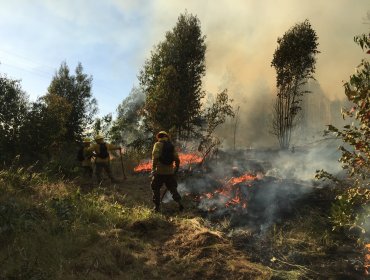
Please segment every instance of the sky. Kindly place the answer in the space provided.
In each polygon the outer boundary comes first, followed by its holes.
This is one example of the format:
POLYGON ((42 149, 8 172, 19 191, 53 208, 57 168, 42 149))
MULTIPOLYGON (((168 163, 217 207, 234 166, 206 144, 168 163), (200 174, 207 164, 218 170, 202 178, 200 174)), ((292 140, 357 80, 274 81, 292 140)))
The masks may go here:
POLYGON ((129 93, 133 86, 138 86, 137 75, 154 46, 164 39, 165 33, 175 26, 178 16, 186 11, 199 17, 202 31, 206 38, 207 49, 206 56, 206 73, 203 83, 204 90, 209 93, 215 93, 227 87, 231 96, 242 103, 256 95, 263 93, 273 95, 275 91, 275 70, 270 66, 273 54, 277 46, 277 39, 295 24, 308 19, 318 35, 320 53, 317 58, 316 72, 315 76, 326 96, 332 100, 345 97, 342 84, 352 73, 364 55, 353 41, 353 36, 369 31, 370 23, 367 15, 370 11, 370 0, 313 0, 309 1, 295 0, 132 0, 11 0, 0 0, 0 72, 12 78, 21 80, 22 87, 33 101, 45 94, 53 76, 64 60, 72 71, 81 61, 85 73, 93 77, 93 94, 97 99, 99 107, 99 115, 114 113, 117 107, 129 93))

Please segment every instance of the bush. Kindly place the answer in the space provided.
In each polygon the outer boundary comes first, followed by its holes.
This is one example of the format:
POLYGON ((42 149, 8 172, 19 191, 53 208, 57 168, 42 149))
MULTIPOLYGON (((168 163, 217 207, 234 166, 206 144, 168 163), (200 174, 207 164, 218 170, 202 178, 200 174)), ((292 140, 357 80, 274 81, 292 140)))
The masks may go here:
MULTIPOLYGON (((340 180, 323 170, 317 172, 317 178, 327 178, 332 180, 341 186, 337 197, 337 201, 333 204, 332 211, 332 219, 336 229, 341 229, 350 230, 354 228, 360 228, 362 233, 366 233, 365 220, 370 214, 370 144, 370 86, 370 65, 368 60, 363 59, 356 71, 344 85, 346 97, 351 103, 353 107, 342 110, 343 118, 349 118, 353 120, 352 124, 344 126, 342 130, 330 125, 328 127, 328 132, 334 133, 335 136, 343 141, 344 145, 339 147, 342 155, 339 160, 342 164, 342 168, 347 171, 348 179, 346 182, 340 180)), ((370 35, 363 35, 355 37, 355 42, 359 44, 364 51, 370 50, 370 35)))

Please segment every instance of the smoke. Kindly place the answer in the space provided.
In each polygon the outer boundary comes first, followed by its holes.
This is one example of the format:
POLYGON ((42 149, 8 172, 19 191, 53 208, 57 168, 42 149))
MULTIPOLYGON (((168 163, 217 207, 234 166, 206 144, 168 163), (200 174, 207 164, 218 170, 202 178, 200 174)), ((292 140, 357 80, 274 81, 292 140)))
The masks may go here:
POLYGON ((337 149, 338 145, 338 141, 334 140, 324 140, 315 142, 308 146, 295 149, 294 153, 291 151, 279 151, 277 156, 272 159, 272 163, 273 169, 268 171, 266 175, 273 175, 282 178, 307 181, 308 182, 314 179, 316 171, 323 169, 333 174, 338 174, 342 169, 340 164, 338 161, 340 154, 337 149))
MULTIPOLYGON (((369 4, 364 0, 360 0, 354 5, 348 1, 342 0, 334 2, 322 1, 306 2, 290 0, 278 1, 269 0, 261 1, 254 1, 236 0, 231 3, 225 0, 211 1, 170 1, 160 0, 144 5, 140 5, 140 15, 146 15, 144 26, 147 31, 145 37, 146 41, 142 42, 143 51, 137 61, 143 61, 149 57, 153 46, 163 40, 165 32, 171 29, 176 23, 178 15, 187 11, 198 16, 207 44, 206 62, 207 70, 204 80, 204 88, 206 92, 214 94, 228 87, 230 97, 234 99, 234 108, 240 107, 240 121, 237 132, 236 147, 266 147, 277 143, 270 133, 271 127, 272 104, 276 95, 275 84, 276 73, 270 65, 275 50, 277 46, 277 38, 282 36, 290 27, 299 22, 309 19, 319 38, 319 49, 322 53, 317 56, 316 78, 322 89, 324 94, 329 100, 333 100, 344 97, 342 85, 342 80, 347 80, 363 55, 361 51, 353 42, 354 35, 367 31, 368 27, 362 22, 369 4)), ((231 147, 233 143, 232 119, 226 125, 219 129, 218 134, 224 138, 224 147, 231 147)), ((123 10, 138 8, 134 1, 116 1, 118 6, 123 10)))
POLYGON ((357 1, 355 6, 350 2, 343 0, 334 3, 326 1, 304 2, 291 0, 279 1, 268 0, 262 1, 251 1, 239 0, 231 2, 224 0, 200 2, 195 0, 185 1, 169 1, 161 0, 149 7, 151 29, 150 38, 154 44, 164 37, 164 32, 173 27, 179 14, 187 10, 199 17, 203 32, 207 37, 207 76, 204 84, 208 92, 216 92, 220 86, 219 82, 226 73, 231 73, 239 83, 249 89, 262 78, 272 90, 275 86, 275 74, 270 65, 274 51, 277 45, 276 40, 296 23, 309 19, 313 27, 317 32, 319 39, 321 53, 318 58, 317 71, 317 79, 323 87, 325 93, 332 98, 340 97, 342 92, 341 81, 347 79, 362 56, 361 51, 353 42, 353 36, 368 30, 368 26, 363 24, 363 19, 369 6, 366 0, 357 1))
MULTIPOLYGON (((245 150, 230 151, 234 143, 234 120, 230 120, 216 131, 224 140, 223 149, 228 150, 209 166, 210 173, 185 178, 178 188, 183 197, 192 194, 201 196, 198 206, 210 218, 219 218, 225 215, 231 218, 234 224, 252 224, 258 227, 265 228, 293 211, 296 203, 314 189, 313 182, 316 169, 322 169, 337 174, 341 169, 338 161, 339 155, 336 151, 336 143, 320 142, 316 139, 306 139, 301 143, 292 142, 296 146, 294 151, 283 152, 262 150, 261 147, 270 147, 276 143, 270 133, 273 101, 276 95, 275 82, 275 71, 270 65, 277 44, 276 40, 295 24, 308 18, 319 38, 319 50, 322 52, 318 55, 315 76, 321 88, 319 98, 331 101, 343 98, 342 81, 347 80, 363 56, 363 52, 353 43, 353 36, 367 31, 368 27, 361 22, 369 6, 366 0, 357 1, 355 6, 351 1, 310 1, 306 2, 290 0, 276 1, 271 0, 259 1, 236 0, 231 2, 226 0, 210 1, 171 1, 159 0, 140 7, 148 17, 145 22, 147 29, 145 47, 138 61, 143 61, 149 57, 151 48, 165 38, 164 34, 176 24, 178 15, 186 10, 190 13, 197 15, 201 23, 203 34, 207 35, 206 74, 204 81, 204 89, 209 93, 214 94, 227 88, 236 108, 240 105, 239 124, 236 131, 235 146, 245 150), (210 198, 204 195, 226 186, 227 178, 235 177, 235 169, 241 173, 262 170, 266 174, 262 179, 237 185, 248 204, 245 209, 238 207, 225 207, 225 196, 214 195, 210 198)), ((331 107, 330 101, 318 106, 323 113, 324 108, 331 107)), ((316 134, 320 132, 320 126, 315 126, 316 134)), ((164 202, 170 201, 170 195, 166 195, 164 202)), ((331 123, 330 117, 324 120, 331 123)))
MULTIPOLYGON (((338 143, 332 139, 313 143, 309 146, 291 151, 286 151, 259 149, 232 151, 221 153, 218 158, 208 162, 207 172, 203 173, 195 168, 193 176, 187 176, 178 186, 179 193, 184 197, 190 197, 197 201, 196 206, 208 219, 217 221, 225 217, 229 218, 233 227, 248 226, 261 230, 267 229, 271 225, 294 213, 297 203, 321 184, 314 179, 316 170, 324 169, 336 175, 342 170, 338 161, 339 153, 336 148, 338 143), (231 180, 242 177, 246 174, 252 174, 245 180, 231 180)), ((168 193, 162 202, 166 203, 172 200, 168 193)))
POLYGON ((235 140, 235 148, 242 147, 270 147, 276 145, 275 137, 271 134, 272 122, 272 113, 274 97, 270 89, 266 86, 266 82, 261 79, 255 82, 252 87, 247 87, 237 82, 233 77, 229 76, 228 80, 224 82, 224 87, 229 89, 229 93, 234 100, 233 105, 235 109, 239 106, 239 114, 234 118, 230 119, 217 130, 217 135, 223 139, 223 148, 228 149, 233 148, 235 140), (235 122, 237 122, 237 126, 235 128, 235 122))

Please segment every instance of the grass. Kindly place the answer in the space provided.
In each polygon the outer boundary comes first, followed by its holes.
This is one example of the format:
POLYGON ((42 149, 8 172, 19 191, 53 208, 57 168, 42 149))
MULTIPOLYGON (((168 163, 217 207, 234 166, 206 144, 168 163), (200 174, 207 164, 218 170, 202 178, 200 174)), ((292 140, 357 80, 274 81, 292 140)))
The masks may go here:
POLYGON ((166 204, 160 214, 151 212, 151 196, 148 176, 129 176, 128 180, 118 185, 107 184, 85 191, 76 182, 64 180, 52 180, 42 173, 35 173, 31 169, 13 168, 0 171, 0 279, 72 279, 99 279, 255 279, 260 280, 275 279, 354 279, 346 264, 350 258, 355 259, 361 256, 353 252, 342 254, 344 246, 355 246, 348 240, 344 240, 341 235, 331 231, 332 226, 328 218, 329 204, 316 205, 317 199, 310 202, 301 202, 294 215, 271 227, 261 234, 247 229, 233 229, 229 219, 225 218, 214 224, 199 217, 190 202, 183 200, 189 210, 180 215, 175 204, 166 204), (345 278, 334 278, 338 275, 345 278))
POLYGON ((340 233, 332 230, 333 225, 329 217, 331 205, 330 201, 321 205, 317 204, 318 200, 313 200, 309 202, 305 201, 299 201, 292 217, 272 226, 265 232, 257 234, 250 234, 243 232, 237 232, 231 236, 236 247, 247 252, 249 257, 254 261, 262 264, 271 268, 273 273, 272 279, 289 279, 293 280, 304 279, 362 279, 363 275, 363 256, 361 253, 361 249, 355 241, 347 238, 340 233))
POLYGON ((42 174, 21 168, 12 168, 0 172, 0 263, 0 279, 172 279, 192 279, 200 277, 204 279, 225 279, 226 274, 234 279, 269 279, 270 270, 260 265, 250 263, 245 255, 239 256, 230 242, 218 233, 210 231, 202 224, 202 220, 174 214, 155 214, 150 209, 150 192, 148 187, 144 187, 148 182, 148 177, 134 178, 116 187, 108 186, 96 188, 85 193, 73 181, 52 181, 42 174))

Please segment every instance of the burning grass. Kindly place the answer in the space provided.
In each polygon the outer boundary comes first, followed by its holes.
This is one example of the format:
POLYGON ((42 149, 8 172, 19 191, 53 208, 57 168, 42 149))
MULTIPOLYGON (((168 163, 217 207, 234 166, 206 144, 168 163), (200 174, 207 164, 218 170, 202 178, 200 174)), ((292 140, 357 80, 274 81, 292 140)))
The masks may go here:
MULTIPOLYGON (((198 164, 202 162, 202 157, 194 153, 179 153, 180 164, 180 168, 184 170, 185 169, 187 169, 196 164, 198 164)), ((139 173, 145 173, 150 172, 152 167, 152 163, 151 160, 145 160, 140 163, 134 168, 134 172, 139 173)))
POLYGON ((223 207, 237 209, 246 209, 247 206, 248 196, 246 188, 251 187, 253 181, 257 180, 260 177, 247 173, 243 175, 238 177, 232 177, 227 180, 221 180, 221 187, 220 187, 213 191, 202 194, 198 197, 196 197, 201 203, 200 208, 204 207, 208 211, 216 211, 223 207))

